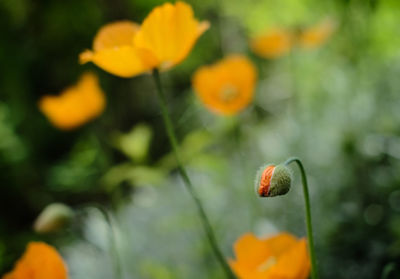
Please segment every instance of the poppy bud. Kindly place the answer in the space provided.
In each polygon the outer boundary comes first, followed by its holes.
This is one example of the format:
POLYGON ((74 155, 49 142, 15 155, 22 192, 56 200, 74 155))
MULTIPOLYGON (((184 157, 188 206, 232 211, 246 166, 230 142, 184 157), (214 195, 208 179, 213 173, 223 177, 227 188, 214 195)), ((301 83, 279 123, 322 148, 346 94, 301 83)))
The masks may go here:
POLYGON ((54 203, 45 207, 45 208, 40 214, 37 218, 35 222, 33 227, 35 232, 43 234, 48 233, 56 232, 63 227, 71 220, 73 216, 73 212, 71 208, 63 204, 59 203, 54 203))
POLYGON ((276 166, 274 165, 267 165, 261 168, 258 173, 255 183, 256 190, 257 194, 261 197, 271 197, 285 194, 289 191, 291 184, 292 177, 290 170, 284 165, 281 164, 276 166))

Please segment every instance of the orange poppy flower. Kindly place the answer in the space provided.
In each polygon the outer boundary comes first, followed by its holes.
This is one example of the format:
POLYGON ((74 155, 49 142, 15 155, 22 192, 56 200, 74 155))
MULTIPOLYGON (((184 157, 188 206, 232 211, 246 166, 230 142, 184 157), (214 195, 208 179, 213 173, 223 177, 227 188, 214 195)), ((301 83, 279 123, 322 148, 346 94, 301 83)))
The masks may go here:
POLYGON ((310 271, 310 261, 305 238, 299 239, 287 233, 281 233, 268 239, 259 239, 251 233, 247 233, 238 239, 234 246, 234 251, 236 255, 236 260, 230 260, 229 263, 232 269, 240 279, 304 279, 308 278, 310 271))
POLYGON ((58 253, 53 247, 46 244, 42 242, 30 242, 23 256, 18 261, 15 265, 14 269, 9 273, 4 275, 2 279, 68 279, 67 268, 61 257, 58 253))
POLYGON ((289 31, 282 29, 273 29, 273 30, 255 37, 250 41, 250 46, 254 53, 264 58, 268 58, 270 59, 277 58, 289 52, 292 46, 293 40, 292 35, 289 31))
POLYGON ((91 73, 84 73, 77 84, 66 89, 58 96, 44 96, 39 102, 39 107, 53 125, 62 130, 69 130, 77 127, 100 115, 104 109, 105 105, 105 99, 104 94, 99 85, 97 77, 91 73))
POLYGON ((176 2, 175 4, 167 3, 157 7, 146 17, 141 26, 129 21, 116 22, 105 26, 99 31, 95 38, 93 46, 93 51, 85 51, 80 56, 81 63, 85 63, 91 61, 103 69, 118 76, 125 77, 131 77, 148 71, 155 68, 163 70, 168 69, 182 62, 187 56, 202 33, 204 33, 209 27, 209 23, 205 21, 201 22, 195 19, 191 6, 182 2, 176 2))
POLYGON ((208 109, 222 115, 231 115, 235 114, 249 105, 253 98, 255 84, 257 76, 256 69, 249 59, 240 55, 232 55, 212 65, 200 67, 195 73, 192 80, 192 84, 196 93, 200 99, 208 109))
POLYGON ((318 47, 324 43, 331 35, 335 29, 335 25, 333 21, 328 19, 323 21, 318 24, 307 29, 303 30, 299 36, 298 41, 299 45, 304 48, 311 49, 318 47))

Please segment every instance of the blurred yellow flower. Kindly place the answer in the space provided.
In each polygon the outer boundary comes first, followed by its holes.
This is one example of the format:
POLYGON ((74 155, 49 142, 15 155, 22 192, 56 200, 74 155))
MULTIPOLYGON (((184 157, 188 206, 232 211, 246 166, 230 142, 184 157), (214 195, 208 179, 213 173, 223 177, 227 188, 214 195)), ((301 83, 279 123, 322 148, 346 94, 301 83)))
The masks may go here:
POLYGON ((293 236, 287 233, 281 233, 268 239, 259 239, 251 233, 247 233, 238 239, 234 246, 236 260, 230 260, 229 263, 232 269, 240 279, 304 279, 308 278, 310 271, 310 261, 307 249, 306 240, 303 238, 299 240, 293 236))
POLYGON ((264 58, 268 58, 270 59, 277 58, 289 52, 292 46, 292 42, 293 40, 292 35, 289 31, 282 29, 275 29, 268 32, 255 37, 251 39, 250 46, 253 52, 260 56, 264 58))
POLYGON ((39 102, 39 107, 53 125, 62 130, 69 130, 77 127, 95 118, 101 114, 105 106, 105 96, 99 85, 97 76, 92 73, 84 73, 77 84, 66 89, 58 96, 44 96, 39 102))
POLYGON ((227 115, 232 115, 237 113, 249 105, 253 98, 255 85, 257 77, 256 69, 250 60, 244 56, 238 55, 232 55, 212 65, 200 67, 195 73, 192 80, 193 88, 200 99, 208 109, 218 114, 227 115))
POLYGON ((254 53, 264 58, 272 59, 280 57, 288 53, 294 46, 299 46, 305 49, 312 49, 320 46, 327 41, 334 31, 335 27, 334 21, 330 19, 327 19, 311 27, 299 30, 281 29, 273 29, 254 37, 250 41, 250 47, 254 53))
POLYGON ((30 242, 24 254, 18 261, 15 265, 13 271, 3 276, 2 279, 68 279, 67 268, 61 257, 58 253, 53 247, 46 244, 42 242, 30 242))
POLYGON ((130 77, 149 70, 155 65, 155 61, 149 53, 145 50, 136 48, 133 44, 133 39, 139 30, 139 25, 133 22, 127 21, 119 21, 105 25, 101 28, 95 37, 93 44, 93 51, 87 50, 80 54, 80 62, 85 63, 91 61, 104 70, 118 76, 125 77, 130 77))
POLYGON ((335 28, 335 25, 333 21, 329 19, 326 19, 316 25, 306 29, 301 32, 299 36, 298 41, 299 45, 304 48, 311 49, 316 48, 325 43, 327 39, 331 36, 335 28))
POLYGON ((167 3, 157 7, 145 18, 141 26, 129 21, 123 21, 109 24, 100 29, 94 40, 93 51, 84 51, 80 56, 81 63, 85 63, 91 61, 103 69, 118 76, 125 77, 131 77, 146 72, 155 68, 162 70, 168 69, 178 64, 184 60, 190 52, 199 36, 209 28, 209 23, 205 21, 201 22, 195 19, 191 6, 182 2, 176 2, 175 4, 167 3))

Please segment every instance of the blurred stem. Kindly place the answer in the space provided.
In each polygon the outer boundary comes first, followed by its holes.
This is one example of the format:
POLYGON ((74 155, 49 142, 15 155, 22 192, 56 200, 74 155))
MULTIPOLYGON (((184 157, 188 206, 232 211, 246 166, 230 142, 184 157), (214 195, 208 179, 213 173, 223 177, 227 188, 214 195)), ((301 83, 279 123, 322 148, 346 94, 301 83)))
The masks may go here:
POLYGON ((299 93, 297 75, 297 66, 296 55, 295 50, 291 49, 289 55, 290 72, 292 85, 291 91, 292 89, 291 103, 293 112, 293 116, 297 114, 297 110, 299 98, 299 93))
POLYGON ((301 173, 303 189, 304 198, 305 202, 306 220, 307 229, 308 245, 311 261, 311 279, 317 279, 318 277, 316 261, 314 246, 313 231, 312 227, 311 210, 308 186, 306 174, 303 164, 299 158, 294 157, 289 159, 283 164, 286 166, 293 162, 297 163, 301 173))
POLYGON ((392 262, 388 264, 384 267, 381 277, 381 279, 388 279, 390 274, 396 269, 395 263, 392 262))
POLYGON ((114 227, 112 219, 109 214, 106 208, 99 204, 93 204, 90 206, 96 209, 101 213, 105 220, 108 226, 110 235, 111 248, 113 253, 114 263, 114 272, 115 278, 120 279, 122 279, 122 269, 117 246, 115 227, 114 227))
POLYGON ((226 274, 227 278, 235 278, 220 249, 218 246, 216 238, 210 223, 200 200, 181 161, 178 144, 171 118, 168 110, 166 98, 162 87, 161 82, 160 75, 158 69, 153 69, 153 75, 157 89, 157 94, 161 108, 162 115, 165 126, 169 140, 176 158, 177 163, 179 172, 189 193, 191 196, 197 208, 204 229, 210 244, 214 253, 226 274))
POLYGON ((215 16, 215 20, 214 25, 215 25, 215 29, 217 33, 218 44, 221 57, 224 57, 225 50, 222 29, 221 25, 222 21, 221 16, 223 13, 222 8, 222 4, 220 0, 216 0, 215 3, 215 12, 216 12, 215 16))

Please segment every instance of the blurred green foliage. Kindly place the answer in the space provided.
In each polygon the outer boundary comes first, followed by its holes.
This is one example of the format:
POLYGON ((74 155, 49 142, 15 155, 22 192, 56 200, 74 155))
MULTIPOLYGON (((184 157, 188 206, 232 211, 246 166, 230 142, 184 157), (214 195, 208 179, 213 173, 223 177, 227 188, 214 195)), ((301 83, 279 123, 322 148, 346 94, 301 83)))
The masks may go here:
MULTIPOLYGON (((258 167, 267 162, 278 163, 293 155, 301 157, 309 173, 318 258, 323 278, 379 278, 384 271, 388 278, 398 278, 400 270, 400 97, 400 2, 396 0, 338 0, 332 1, 300 0, 247 1, 231 0, 205 1, 191 0, 196 16, 211 21, 212 27, 199 41, 188 59, 175 69, 161 75, 169 97, 169 103, 181 143, 183 159, 205 204, 225 253, 232 256, 231 246, 241 233, 252 230, 260 235, 285 230, 300 236, 305 235, 298 178, 289 196, 270 200, 257 200, 253 191, 253 179, 258 167), (209 113, 195 97, 190 85, 191 76, 197 67, 210 63, 231 52, 247 53, 259 69, 258 89, 252 106, 236 117, 222 118, 209 113), (295 49, 291 54, 276 60, 263 60, 248 51, 248 39, 254 34, 268 28, 310 26, 328 16, 337 22, 337 31, 326 44, 313 51, 295 49)), ((63 202, 77 209, 91 203, 105 204, 113 211, 120 230, 119 242, 126 278, 220 278, 221 274, 205 241, 192 205, 175 172, 176 163, 170 151, 155 95, 153 82, 148 75, 127 79, 116 78, 91 65, 79 66, 78 54, 90 46, 96 31, 105 23, 126 18, 140 23, 153 7, 167 1, 155 0, 87 0, 53 1, 1 0, 0 5, 1 59, 0 92, 0 273, 8 271, 29 240, 42 239, 61 246, 71 270, 71 278, 110 278, 111 261, 108 257, 106 230, 101 216, 92 214, 76 220, 76 224, 62 233, 44 237, 32 233, 32 223, 45 206, 54 202, 63 202), (87 69, 97 72, 107 96, 107 109, 100 118, 72 132, 61 132, 52 127, 37 108, 38 99, 45 94, 56 94, 73 82, 87 69)))

